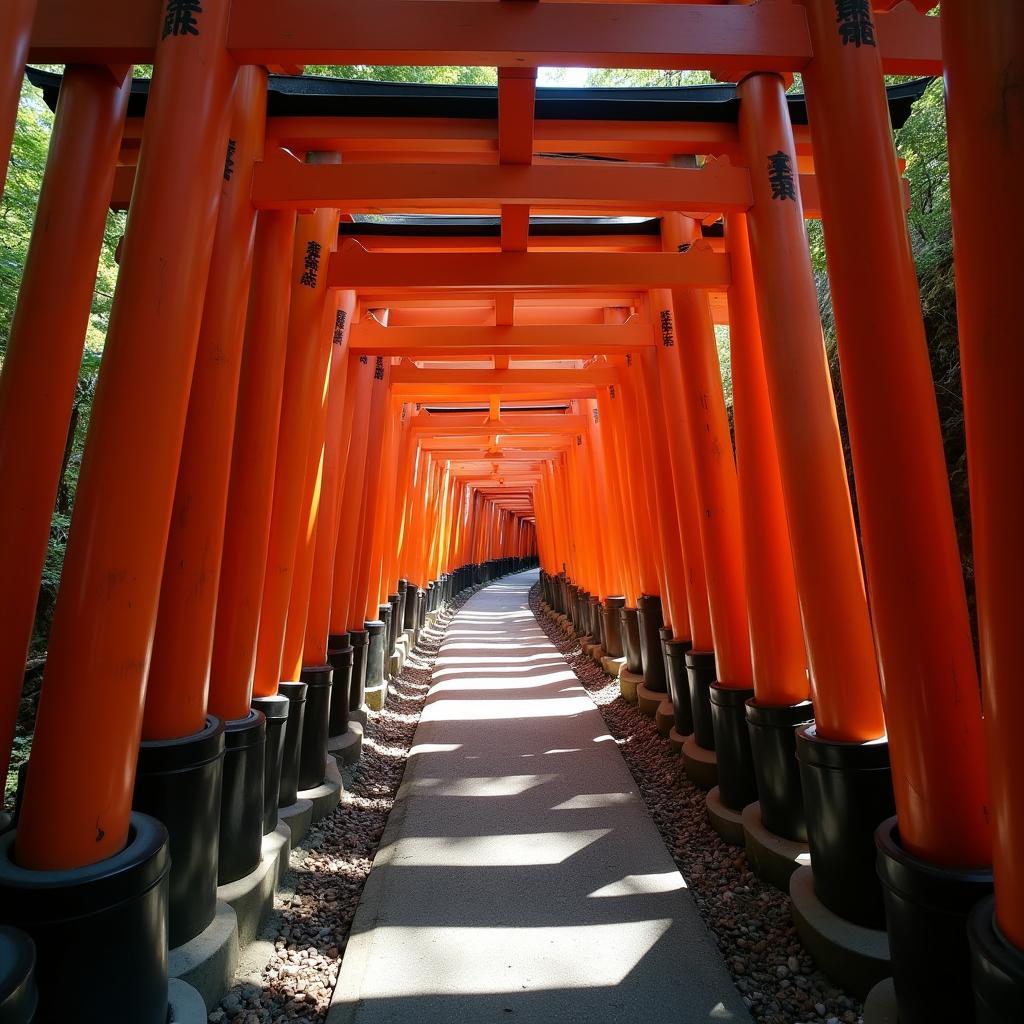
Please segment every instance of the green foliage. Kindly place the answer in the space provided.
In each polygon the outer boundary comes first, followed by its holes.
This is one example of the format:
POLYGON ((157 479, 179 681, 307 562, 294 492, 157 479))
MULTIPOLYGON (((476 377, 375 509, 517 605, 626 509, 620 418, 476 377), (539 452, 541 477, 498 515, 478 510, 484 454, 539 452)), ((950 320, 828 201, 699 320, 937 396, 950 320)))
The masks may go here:
POLYGON ((671 87, 689 85, 701 85, 712 84, 716 81, 709 73, 701 71, 657 70, 644 69, 595 69, 588 72, 587 87, 671 87))
POLYGON ((494 85, 497 80, 496 68, 491 67, 463 66, 441 67, 380 66, 366 65, 344 66, 338 65, 306 65, 305 74, 343 79, 438 85, 494 85))

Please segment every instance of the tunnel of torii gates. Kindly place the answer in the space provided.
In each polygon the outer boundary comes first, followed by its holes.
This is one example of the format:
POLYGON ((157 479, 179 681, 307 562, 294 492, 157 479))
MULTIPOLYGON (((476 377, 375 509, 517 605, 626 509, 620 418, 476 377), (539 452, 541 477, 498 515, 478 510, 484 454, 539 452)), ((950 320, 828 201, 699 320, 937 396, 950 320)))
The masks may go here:
POLYGON ((381 695, 422 628, 466 589, 539 563, 543 602, 649 712, 668 700, 690 778, 712 784, 708 812, 722 829, 759 799, 759 828, 785 848, 809 849, 816 911, 797 925, 837 978, 850 966, 841 928, 883 938, 882 975, 893 975, 901 1021, 1024 1020, 1024 691, 1019 650, 1024 589, 1024 429, 1019 170, 1024 156, 1024 10, 1015 0, 908 3, 826 0, 729 5, 416 0, 7 0, 0 12, 0 165, 6 166, 25 63, 64 63, 63 78, 30 73, 57 111, 45 177, 0 387, 0 753, 9 751, 107 210, 128 209, 117 283, 49 648, 30 762, 0 844, 0 914, 6 947, 35 939, 40 1020, 75 1019, 165 1021, 169 963, 212 923, 220 888, 252 874, 282 809, 326 783, 326 752, 381 695), (907 192, 891 137, 924 83, 885 88, 885 75, 945 76, 981 665, 976 663, 906 217, 907 192), (655 90, 535 90, 537 66, 706 69, 733 85, 655 90), (498 66, 496 89, 374 85, 297 77, 308 63, 498 66), (857 507, 854 518, 803 218, 823 219, 857 507), (727 416, 713 330, 729 324, 735 435, 727 416), (152 82, 132 82, 132 64, 153 63, 152 82), (806 96, 784 92, 799 71, 806 96))

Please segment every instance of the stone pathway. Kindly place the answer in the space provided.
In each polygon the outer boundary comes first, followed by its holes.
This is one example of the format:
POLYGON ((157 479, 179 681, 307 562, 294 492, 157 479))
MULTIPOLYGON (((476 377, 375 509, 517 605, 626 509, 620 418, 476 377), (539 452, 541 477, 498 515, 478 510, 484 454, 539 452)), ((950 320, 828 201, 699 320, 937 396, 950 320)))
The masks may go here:
POLYGON ((750 1022, 747 1011, 595 705, 536 622, 527 604, 536 571, 501 579, 469 600, 452 623, 434 667, 433 684, 421 718, 405 777, 357 912, 328 1019, 329 1024, 439 1024, 520 1020, 532 1022, 750 1022))

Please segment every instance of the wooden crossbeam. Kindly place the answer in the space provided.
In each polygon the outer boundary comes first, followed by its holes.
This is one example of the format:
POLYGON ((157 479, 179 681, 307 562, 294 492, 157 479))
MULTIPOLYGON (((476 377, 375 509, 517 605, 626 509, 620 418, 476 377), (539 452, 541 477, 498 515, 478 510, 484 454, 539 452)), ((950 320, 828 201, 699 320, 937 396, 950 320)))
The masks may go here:
POLYGON ((329 287, 354 289, 363 293, 385 293, 390 290, 451 289, 530 289, 539 288, 636 289, 682 287, 723 290, 731 284, 729 257, 698 245, 684 254, 646 253, 493 253, 475 254, 446 253, 427 256, 397 253, 370 253, 350 239, 331 257, 328 275, 329 287))
POLYGON ((422 412, 411 417, 411 429, 417 434, 426 434, 437 437, 476 437, 497 435, 518 437, 533 435, 574 435, 586 428, 586 419, 581 415, 557 413, 547 414, 520 414, 505 412, 500 421, 489 421, 477 414, 455 413, 434 414, 422 412))
MULTIPOLYGON (((715 69, 736 76, 753 70, 800 71, 812 55, 805 13, 800 4, 765 2, 749 5, 692 5, 609 3, 496 3, 488 0, 283 0, 233 0, 227 46, 237 61, 248 64, 373 64, 392 65, 577 66, 618 68, 715 69)), ((161 23, 163 0, 39 0, 29 59, 34 63, 151 63, 161 23)), ((923 17, 908 4, 875 16, 884 69, 888 74, 942 74, 939 20, 923 17)))
POLYGON ((305 164, 289 159, 276 159, 259 163, 254 171, 252 197, 257 208, 298 209, 334 206, 350 213, 400 212, 495 212, 504 206, 523 205, 589 213, 607 211, 617 214, 652 213, 667 210, 704 214, 747 210, 753 202, 748 170, 716 162, 699 169, 571 162, 533 166, 433 164, 305 164))
POLYGON ((492 356, 567 358, 634 351, 655 344, 654 330, 650 324, 638 323, 619 326, 596 325, 489 327, 384 327, 367 318, 352 326, 349 345, 353 352, 416 358, 464 358, 471 355, 492 356))

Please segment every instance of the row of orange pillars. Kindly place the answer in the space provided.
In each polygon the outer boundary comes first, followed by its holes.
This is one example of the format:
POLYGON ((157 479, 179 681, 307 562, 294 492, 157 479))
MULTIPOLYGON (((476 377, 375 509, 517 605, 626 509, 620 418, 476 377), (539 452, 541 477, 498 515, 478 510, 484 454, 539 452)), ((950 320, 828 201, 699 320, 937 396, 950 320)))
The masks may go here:
MULTIPOLYGON (((736 456, 734 460, 706 311, 685 289, 659 299, 668 341, 627 369, 639 377, 580 449, 604 486, 578 465, 537 485, 535 520, 425 466, 422 478, 400 460, 401 408, 387 394, 387 363, 342 359, 351 295, 329 294, 310 257, 334 243, 338 212, 254 214, 242 189, 217 206, 232 95, 262 87, 256 69, 235 69, 215 24, 186 51, 162 41, 104 358, 18 820, 0 839, 0 920, 20 926, 41 944, 41 1019, 91 1019, 65 1001, 86 991, 141 1024, 166 1020, 168 860, 165 826, 132 806, 143 777, 164 814, 222 822, 219 793, 203 770, 264 730, 262 781, 291 744, 298 786, 305 730, 293 725, 311 689, 323 701, 330 655, 342 679, 382 678, 393 635, 425 622, 425 604, 541 557, 547 603, 584 620, 613 644, 616 598, 645 613, 619 622, 648 690, 671 683, 684 728, 686 695, 697 741, 715 744, 721 802, 735 810, 757 791, 768 826, 808 838, 817 899, 838 918, 875 928, 884 902, 901 1019, 1013 1021, 1024 1019, 1024 750, 1019 636, 1024 607, 1023 326, 1016 307, 1024 217, 1017 177, 1024 153, 1023 12, 1010 0, 943 4, 960 343, 963 363, 981 671, 976 666, 923 328, 876 51, 839 60, 833 3, 807 5, 818 60, 805 76, 828 251, 857 498, 854 523, 799 202, 772 202, 769 177, 752 175, 757 198, 747 219, 729 216, 736 456), (220 403, 213 377, 237 361, 238 401, 220 403), (209 441, 226 430, 240 440, 230 451, 209 441), (201 780, 182 798, 180 775, 201 780)), ((2 748, 8 745, 75 379, 89 301, 127 91, 125 69, 71 68, 62 113, 89 132, 58 131, 0 387, 2 748)), ((741 83, 749 166, 793 149, 778 78, 755 74, 741 83)), ((5 4, 0 65, 0 163, 6 164, 27 37, 29 3, 5 4)), ((183 849, 170 870, 201 903, 217 855, 183 849)), ((227 818, 259 822, 274 820, 272 787, 245 787, 227 818)), ((231 128, 240 161, 259 146, 260 128, 244 117, 231 128)), ((324 776, 318 732, 309 782, 324 776)))

